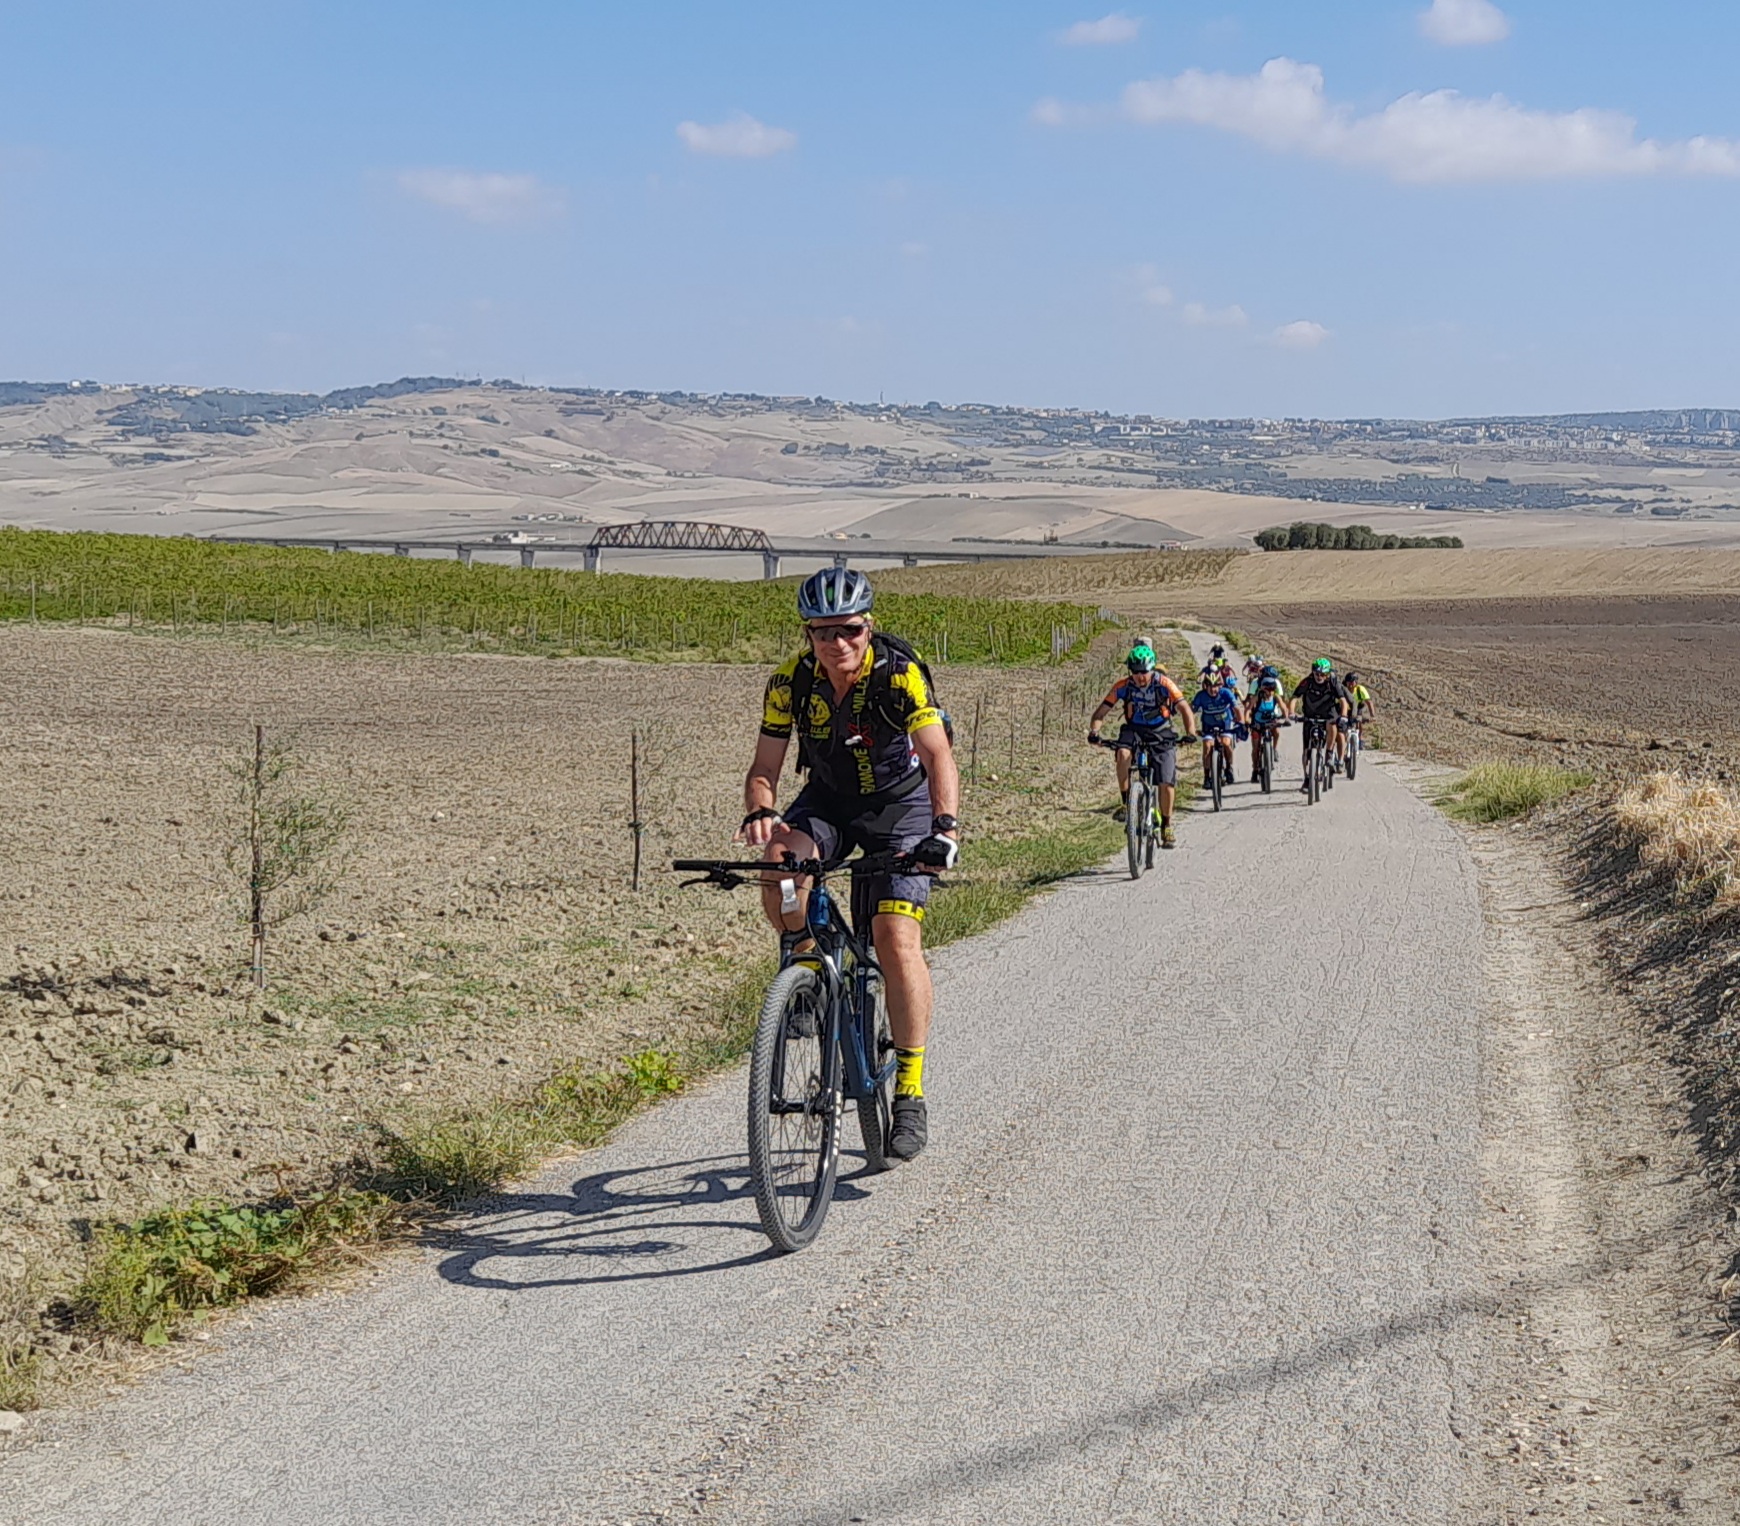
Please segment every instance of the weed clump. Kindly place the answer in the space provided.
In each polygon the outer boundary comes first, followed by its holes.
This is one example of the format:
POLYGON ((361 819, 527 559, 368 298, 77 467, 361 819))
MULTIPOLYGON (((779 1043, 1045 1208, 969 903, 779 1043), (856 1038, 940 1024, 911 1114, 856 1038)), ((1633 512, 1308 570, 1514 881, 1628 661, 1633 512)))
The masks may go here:
POLYGON ((165 1344, 188 1317, 280 1289, 343 1257, 346 1252, 380 1235, 400 1210, 380 1193, 340 1189, 308 1201, 239 1206, 210 1201, 164 1210, 133 1222, 99 1228, 91 1266, 70 1300, 81 1321, 103 1333, 137 1340, 148 1346, 165 1344))
POLYGON ((1592 774, 1540 765, 1517 763, 1483 763, 1472 768, 1441 792, 1438 802, 1451 817, 1474 823, 1493 823, 1513 819, 1593 783, 1592 774))

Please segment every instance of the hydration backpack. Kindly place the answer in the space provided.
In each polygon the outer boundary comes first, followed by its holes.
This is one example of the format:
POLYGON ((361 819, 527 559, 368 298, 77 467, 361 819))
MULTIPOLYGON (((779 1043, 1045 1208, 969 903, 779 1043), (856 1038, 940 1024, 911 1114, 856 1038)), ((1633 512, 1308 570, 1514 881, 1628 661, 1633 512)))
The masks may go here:
MULTIPOLYGON (((930 668, 914 647, 902 638, 875 631, 872 635, 873 667, 868 681, 872 685, 866 708, 892 730, 903 730, 904 721, 894 713, 890 666, 895 659, 918 668, 933 706, 940 710, 945 733, 952 747, 954 740, 954 731, 950 714, 940 706, 930 668)), ((816 680, 816 660, 812 650, 800 658, 793 675, 791 700, 794 734, 799 744, 795 768, 802 773, 811 767, 811 753, 808 729, 809 706, 816 680)))

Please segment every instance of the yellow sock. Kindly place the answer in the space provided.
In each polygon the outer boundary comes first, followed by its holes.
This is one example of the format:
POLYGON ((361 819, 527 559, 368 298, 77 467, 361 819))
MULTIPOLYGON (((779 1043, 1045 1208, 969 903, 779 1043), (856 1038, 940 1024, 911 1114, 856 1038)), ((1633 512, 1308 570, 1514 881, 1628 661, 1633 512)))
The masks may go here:
POLYGON ((896 1048, 897 1063, 896 1096, 923 1098, 922 1080, 925 1051, 924 1045, 914 1049, 896 1048))

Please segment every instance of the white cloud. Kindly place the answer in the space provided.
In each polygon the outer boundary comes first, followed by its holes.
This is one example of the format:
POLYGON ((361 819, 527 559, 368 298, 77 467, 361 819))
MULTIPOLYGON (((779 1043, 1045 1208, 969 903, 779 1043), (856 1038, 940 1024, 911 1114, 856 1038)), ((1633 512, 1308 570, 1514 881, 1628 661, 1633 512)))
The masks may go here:
POLYGON ((405 170, 398 175, 398 186, 406 194, 477 223, 501 225, 536 221, 560 212, 564 203, 563 193, 530 174, 480 173, 462 170, 429 168, 405 170))
POLYGON ((925 257, 929 251, 929 246, 921 241, 905 241, 900 246, 900 253, 904 256, 911 259, 919 259, 925 257))
POLYGON ((1257 75, 1232 75, 1191 70, 1177 76, 1133 83, 1124 91, 1120 108, 1127 119, 1146 124, 1181 122, 1210 127, 1250 139, 1269 148, 1375 169, 1403 182, 1529 181, 1560 178, 1659 175, 1740 175, 1740 141, 1709 136, 1673 141, 1638 138, 1634 118, 1590 107, 1562 113, 1530 110, 1499 96, 1472 99, 1450 89, 1404 95, 1379 111, 1365 116, 1327 98, 1321 68, 1282 57, 1268 61, 1257 75))
POLYGON ((709 125, 686 120, 677 126, 677 134, 691 151, 704 155, 741 158, 764 158, 793 149, 798 141, 795 133, 783 128, 771 127, 742 112, 736 112, 724 122, 709 125))
POLYGON ((1511 29, 1508 16, 1489 0, 1432 0, 1431 6, 1418 17, 1420 30, 1427 38, 1444 46, 1470 46, 1494 43, 1508 38, 1511 29))
POLYGON ((1134 40, 1140 32, 1141 20, 1116 11, 1097 20, 1077 22, 1060 34, 1059 41, 1065 46, 1105 46, 1126 44, 1134 40))
POLYGON ((1156 283, 1145 286, 1141 293, 1142 300, 1149 305, 1164 307, 1172 306, 1176 296, 1171 288, 1163 284, 1156 283))
POLYGON ((1279 326, 1271 335, 1274 343, 1284 348, 1305 350, 1316 348, 1331 336, 1331 331, 1322 324, 1308 320, 1299 320, 1279 326))
POLYGON ((1235 304, 1221 309, 1211 309, 1199 302, 1189 302, 1181 310, 1181 317, 1186 324, 1195 327, 1230 328, 1244 327, 1248 322, 1248 316, 1242 307, 1235 304))

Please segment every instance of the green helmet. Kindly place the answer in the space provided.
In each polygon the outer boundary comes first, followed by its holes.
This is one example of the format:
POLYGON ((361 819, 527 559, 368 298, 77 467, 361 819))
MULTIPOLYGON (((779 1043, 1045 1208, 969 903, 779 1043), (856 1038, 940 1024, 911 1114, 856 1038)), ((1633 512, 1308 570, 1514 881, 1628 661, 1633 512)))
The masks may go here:
POLYGON ((1319 674, 1328 674, 1332 672, 1333 666, 1331 660, 1326 657, 1319 657, 1313 664, 1314 671, 1319 674))
POLYGON ((1126 660, 1127 669, 1132 673, 1149 672, 1153 671, 1157 664, 1156 652, 1149 644, 1143 643, 1134 646, 1130 651, 1126 660))

